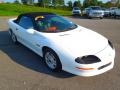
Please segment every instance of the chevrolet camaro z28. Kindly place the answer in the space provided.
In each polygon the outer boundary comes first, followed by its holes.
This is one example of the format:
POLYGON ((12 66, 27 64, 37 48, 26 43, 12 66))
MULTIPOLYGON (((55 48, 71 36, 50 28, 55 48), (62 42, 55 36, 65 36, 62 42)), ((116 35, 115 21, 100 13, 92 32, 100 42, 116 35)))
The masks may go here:
POLYGON ((44 58, 43 59, 46 65, 50 70, 54 71, 58 71, 63 70, 71 73, 74 74, 82 76, 92 76, 96 75, 101 74, 113 68, 114 64, 115 52, 115 50, 112 43, 107 39, 103 36, 94 31, 91 30, 75 24, 73 22, 69 21, 62 17, 52 13, 34 12, 30 12, 32 13, 25 13, 18 16, 18 18, 13 18, 8 20, 9 32, 13 42, 17 44, 18 42, 22 44, 30 49, 40 56, 44 58))

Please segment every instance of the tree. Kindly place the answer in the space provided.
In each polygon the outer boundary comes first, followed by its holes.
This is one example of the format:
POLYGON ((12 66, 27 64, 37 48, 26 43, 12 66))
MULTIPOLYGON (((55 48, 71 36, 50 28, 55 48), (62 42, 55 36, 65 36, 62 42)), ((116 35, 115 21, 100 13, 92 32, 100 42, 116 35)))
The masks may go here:
POLYGON ((57 6, 64 6, 64 0, 52 0, 52 4, 56 7, 57 6))
POLYGON ((103 7, 104 7, 104 3, 102 1, 98 1, 97 5, 103 7))
POLYGON ((119 7, 120 5, 120 0, 117 0, 117 2, 115 4, 116 7, 119 7))
POLYGON ((90 6, 94 6, 98 5, 98 2, 100 1, 96 0, 84 0, 83 5, 84 8, 86 8, 90 6))
POLYGON ((61 6, 64 6, 64 0, 58 0, 58 4, 61 6))
POLYGON ((38 0, 38 6, 42 7, 46 6, 44 4, 44 0, 38 0))
POLYGON ((54 7, 56 7, 58 3, 58 0, 52 0, 52 3, 54 7))
POLYGON ((80 7, 80 9, 82 5, 81 4, 80 0, 76 1, 74 1, 73 6, 74 7, 80 7))
POLYGON ((34 0, 27 0, 27 4, 31 4, 30 5, 34 4, 34 0))
POLYGON ((48 7, 49 5, 49 0, 43 0, 44 6, 44 7, 48 7))
POLYGON ((47 7, 51 5, 52 4, 52 0, 38 0, 38 6, 43 7, 47 7))
POLYGON ((67 3, 69 8, 72 9, 72 3, 73 5, 72 1, 68 1, 68 3, 67 3))
MULTIPOLYGON (((22 3, 27 5, 28 4, 32 4, 30 5, 34 4, 34 0, 21 0, 22 3)), ((17 0, 17 1, 18 1, 19 0, 17 0)))
POLYGON ((90 2, 91 6, 96 6, 98 4, 98 0, 91 0, 90 2))
POLYGON ((73 5, 72 1, 68 1, 68 3, 67 3, 69 8, 72 8, 72 3, 73 5))
POLYGON ((38 0, 37 6, 38 4, 39 7, 43 7, 44 5, 44 4, 43 0, 38 0))
POLYGON ((103 5, 107 8, 113 7, 114 5, 109 1, 107 2, 103 5))
POLYGON ((27 0, 22 0, 20 1, 24 4, 27 4, 27 0))
POLYGON ((38 0, 38 6, 44 7, 53 6, 55 7, 60 6, 64 6, 64 0, 38 0))
POLYGON ((91 5, 91 0, 84 0, 83 3, 83 7, 86 8, 91 5))
POLYGON ((14 1, 15 4, 19 4, 19 1, 17 0, 14 1))

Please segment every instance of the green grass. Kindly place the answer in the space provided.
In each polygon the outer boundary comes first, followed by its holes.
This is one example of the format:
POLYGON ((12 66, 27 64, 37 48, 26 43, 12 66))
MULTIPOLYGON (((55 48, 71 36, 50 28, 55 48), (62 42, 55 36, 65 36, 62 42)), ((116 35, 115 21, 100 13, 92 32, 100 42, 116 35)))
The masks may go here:
POLYGON ((0 5, 0 16, 15 16, 21 14, 19 13, 32 12, 50 12, 60 15, 64 16, 68 16, 71 15, 71 12, 66 10, 62 10, 49 8, 45 8, 34 6, 21 5, 17 4, 7 4, 3 3, 1 4, 0 5))

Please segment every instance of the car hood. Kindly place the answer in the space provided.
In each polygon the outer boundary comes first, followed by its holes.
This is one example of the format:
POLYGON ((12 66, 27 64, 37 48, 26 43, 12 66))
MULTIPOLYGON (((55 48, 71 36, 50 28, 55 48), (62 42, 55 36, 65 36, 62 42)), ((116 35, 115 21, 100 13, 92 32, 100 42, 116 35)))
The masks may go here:
POLYGON ((104 12, 111 12, 109 10, 105 10, 104 12))
POLYGON ((80 26, 77 29, 69 31, 58 33, 50 34, 46 36, 51 40, 49 41, 52 41, 55 45, 56 46, 57 46, 71 55, 75 56, 75 57, 87 55, 92 55, 97 53, 104 49, 108 44, 108 40, 106 38, 99 34, 93 31, 80 26))

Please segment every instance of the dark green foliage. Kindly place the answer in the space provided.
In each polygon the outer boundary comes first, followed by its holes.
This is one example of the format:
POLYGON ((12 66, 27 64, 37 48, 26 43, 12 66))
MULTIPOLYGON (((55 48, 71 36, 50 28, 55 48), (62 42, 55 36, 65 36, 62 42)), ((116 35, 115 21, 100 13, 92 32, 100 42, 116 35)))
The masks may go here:
POLYGON ((84 8, 86 8, 90 6, 97 6, 99 1, 97 0, 84 0, 83 5, 84 8))
POLYGON ((34 4, 34 0, 21 0, 22 3, 26 5, 28 4, 29 5, 33 5, 34 4))
POLYGON ((71 11, 72 8, 72 4, 73 5, 72 1, 68 1, 67 5, 68 3, 68 7, 71 11))
POLYGON ((104 3, 102 1, 98 1, 97 5, 103 7, 104 7, 104 3))
POLYGON ((95 6, 98 5, 98 0, 91 0, 90 2, 91 6, 95 6))
POLYGON ((115 4, 115 6, 120 7, 120 0, 118 0, 115 4))
POLYGON ((54 8, 64 6, 64 0, 52 0, 52 3, 53 7, 56 7, 54 8))
POLYGON ((83 7, 86 8, 90 6, 91 4, 91 0, 84 0, 83 3, 83 7))
POLYGON ((14 1, 15 4, 19 4, 19 1, 17 0, 14 1))
POLYGON ((21 0, 22 3, 26 5, 27 4, 27 0, 21 0))
POLYGON ((76 0, 73 4, 73 7, 80 7, 80 9, 82 5, 81 4, 80 0, 79 0, 77 2, 76 0))
POLYGON ((52 3, 54 7, 56 7, 58 3, 58 0, 52 0, 52 3))
POLYGON ((105 3, 101 2, 103 1, 97 0, 84 0, 83 3, 83 7, 85 8, 91 6, 99 6, 107 8, 114 7, 120 7, 120 0, 117 0, 119 1, 114 4, 110 2, 112 1, 109 1, 105 3))
POLYGON ((104 7, 108 8, 113 7, 113 4, 109 1, 105 3, 104 6, 104 7))

